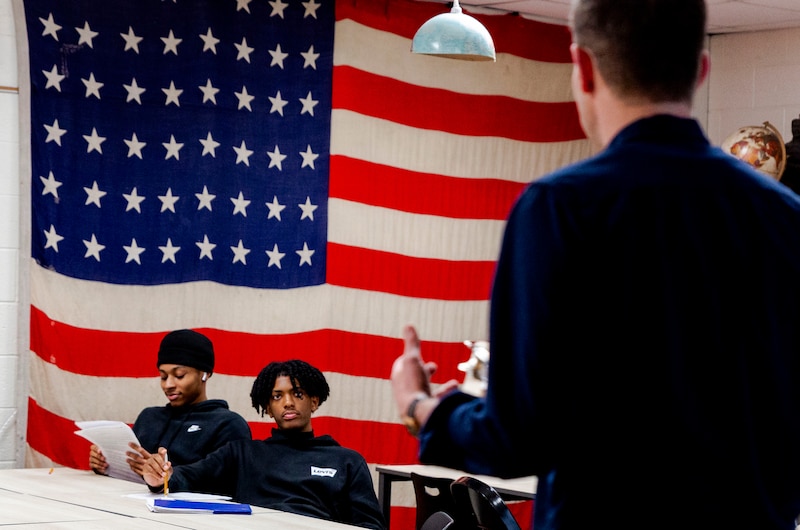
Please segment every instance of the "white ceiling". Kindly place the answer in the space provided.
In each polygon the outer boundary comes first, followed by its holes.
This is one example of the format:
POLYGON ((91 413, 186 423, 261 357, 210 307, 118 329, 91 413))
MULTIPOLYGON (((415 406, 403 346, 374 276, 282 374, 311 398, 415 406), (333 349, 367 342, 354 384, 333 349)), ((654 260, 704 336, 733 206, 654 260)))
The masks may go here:
MULTIPOLYGON (((709 12, 709 33, 712 34, 792 28, 800 28, 800 0, 707 0, 709 12)), ((468 13, 471 6, 478 6, 525 14, 540 20, 566 24, 571 0, 459 0, 462 6, 468 13)))

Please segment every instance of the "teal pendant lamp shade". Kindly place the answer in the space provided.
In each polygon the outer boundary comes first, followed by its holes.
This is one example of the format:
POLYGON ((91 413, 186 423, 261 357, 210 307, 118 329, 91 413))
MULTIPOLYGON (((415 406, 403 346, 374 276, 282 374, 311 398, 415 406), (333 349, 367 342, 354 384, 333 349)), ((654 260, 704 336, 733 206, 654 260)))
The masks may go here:
POLYGON ((434 16, 422 25, 413 37, 411 51, 415 53, 455 59, 477 61, 496 61, 494 44, 491 36, 488 31, 477 19, 463 13, 458 0, 454 0, 453 6, 450 12, 434 16))

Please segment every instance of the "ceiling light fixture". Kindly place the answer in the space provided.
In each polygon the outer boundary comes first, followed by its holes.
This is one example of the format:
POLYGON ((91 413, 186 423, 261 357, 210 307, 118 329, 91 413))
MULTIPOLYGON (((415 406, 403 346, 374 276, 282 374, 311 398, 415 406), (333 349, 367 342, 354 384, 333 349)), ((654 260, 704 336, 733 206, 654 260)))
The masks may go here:
POLYGON ((471 16, 463 13, 458 0, 454 0, 453 5, 450 12, 437 15, 430 19, 421 26, 413 37, 411 51, 415 53, 454 59, 476 61, 496 61, 495 48, 492 38, 488 31, 478 20, 471 16))

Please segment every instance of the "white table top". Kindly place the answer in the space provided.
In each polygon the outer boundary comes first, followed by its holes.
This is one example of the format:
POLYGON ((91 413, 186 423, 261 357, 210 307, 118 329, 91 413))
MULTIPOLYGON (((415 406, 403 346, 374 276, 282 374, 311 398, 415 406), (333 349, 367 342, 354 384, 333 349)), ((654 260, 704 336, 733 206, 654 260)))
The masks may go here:
POLYGON ((464 476, 472 476, 491 486, 501 494, 514 495, 531 499, 535 497, 537 482, 537 476, 530 476, 508 479, 502 479, 497 477, 470 473, 463 471, 440 466, 419 464, 409 465, 376 465, 376 470, 379 474, 392 475, 397 480, 410 480, 411 471, 426 476, 450 478, 454 480, 464 476))
POLYGON ((228 529, 234 526, 242 529, 271 527, 292 530, 353 530, 353 526, 260 507, 252 506, 253 515, 218 514, 153 513, 146 507, 146 498, 152 495, 146 486, 98 475, 91 472, 66 468, 55 468, 52 472, 45 468, 0 470, 0 526, 30 529, 38 526, 61 530, 88 530, 113 528, 114 530, 183 528, 202 529, 228 529))

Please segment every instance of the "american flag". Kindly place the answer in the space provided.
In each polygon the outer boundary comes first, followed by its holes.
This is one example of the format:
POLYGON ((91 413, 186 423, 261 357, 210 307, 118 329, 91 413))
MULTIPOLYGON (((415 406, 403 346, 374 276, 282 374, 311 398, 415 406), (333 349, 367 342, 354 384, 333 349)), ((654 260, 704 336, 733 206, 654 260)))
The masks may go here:
MULTIPOLYGON (((361 452, 371 465, 416 462, 416 444, 398 421, 388 381, 392 360, 401 352, 400 329, 409 322, 420 328, 425 357, 441 364, 435 383, 464 376, 455 367, 470 355, 462 340, 486 338, 490 286, 505 217, 526 182, 589 153, 570 94, 569 30, 513 15, 476 15, 493 35, 499 56, 495 64, 452 61, 410 54, 410 38, 425 20, 448 9, 444 4, 395 0, 24 0, 19 27, 27 29, 28 59, 22 94, 29 94, 31 217, 29 402, 27 465, 87 467, 87 443, 73 434, 75 420, 115 419, 132 423, 141 408, 165 402, 156 379, 155 353, 163 333, 186 326, 206 333, 214 343, 218 361, 207 391, 247 418, 256 437, 266 437, 273 424, 250 408, 249 391, 255 374, 272 359, 303 358, 325 371, 333 393, 313 421, 315 430, 361 452)), ((401 500, 392 517, 393 529, 414 522, 401 500)))

